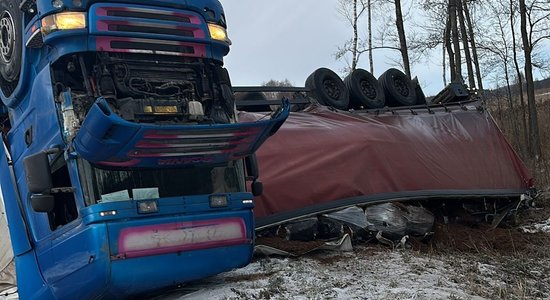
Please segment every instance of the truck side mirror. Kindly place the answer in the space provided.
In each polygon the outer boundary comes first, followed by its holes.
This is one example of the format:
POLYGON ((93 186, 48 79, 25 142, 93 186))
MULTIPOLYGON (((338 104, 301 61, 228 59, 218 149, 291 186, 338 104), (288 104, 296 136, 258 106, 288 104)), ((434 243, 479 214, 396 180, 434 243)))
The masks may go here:
POLYGON ((260 181, 256 181, 256 180, 252 182, 251 187, 251 191, 254 197, 255 196, 261 196, 263 192, 263 183, 260 181))
POLYGON ((257 159, 255 153, 251 155, 246 157, 245 160, 246 169, 247 175, 255 181, 259 176, 259 169, 257 159))
POLYGON ((35 195, 31 195, 31 205, 34 211, 39 212, 45 212, 45 213, 53 211, 53 210, 55 206, 55 200, 54 196, 46 194, 33 194, 35 195))
POLYGON ((252 181, 251 187, 251 191, 254 196, 260 196, 263 192, 263 184, 262 182, 258 180, 259 176, 259 168, 257 159, 255 154, 246 157, 245 160, 246 169, 247 175, 252 181))
POLYGON ((49 162, 48 155, 46 152, 41 152, 25 157, 23 163, 26 176, 27 185, 30 193, 35 194, 49 194, 53 186, 51 174, 51 170, 49 162))

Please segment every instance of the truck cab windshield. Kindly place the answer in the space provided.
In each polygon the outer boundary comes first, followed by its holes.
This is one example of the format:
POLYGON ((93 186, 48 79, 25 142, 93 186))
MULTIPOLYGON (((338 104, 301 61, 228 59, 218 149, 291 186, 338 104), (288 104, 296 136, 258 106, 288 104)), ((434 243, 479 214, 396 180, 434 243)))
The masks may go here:
POLYGON ((80 173, 86 204, 91 205, 103 202, 136 199, 134 200, 210 194, 237 192, 245 191, 243 163, 239 161, 234 161, 225 166, 213 166, 186 168, 162 169, 118 170, 98 168, 82 160, 80 164, 80 173))

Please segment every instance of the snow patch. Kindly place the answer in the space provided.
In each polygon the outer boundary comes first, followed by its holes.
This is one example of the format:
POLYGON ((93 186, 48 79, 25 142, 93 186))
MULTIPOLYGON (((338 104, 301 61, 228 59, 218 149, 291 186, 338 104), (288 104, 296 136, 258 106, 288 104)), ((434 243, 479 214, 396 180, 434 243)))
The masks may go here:
MULTIPOLYGON (((469 293, 463 286, 451 279, 454 274, 448 262, 436 257, 420 256, 410 252, 368 251, 362 250, 357 253, 347 253, 314 257, 302 257, 298 259, 265 258, 257 261, 242 269, 216 276, 207 287, 192 293, 171 299, 273 299, 475 299, 484 299, 469 293)), ((493 272, 493 267, 488 265, 479 265, 481 272, 493 272)))
POLYGON ((520 228, 523 232, 528 233, 550 233, 550 218, 545 221, 541 223, 528 225, 529 226, 524 226, 520 228))

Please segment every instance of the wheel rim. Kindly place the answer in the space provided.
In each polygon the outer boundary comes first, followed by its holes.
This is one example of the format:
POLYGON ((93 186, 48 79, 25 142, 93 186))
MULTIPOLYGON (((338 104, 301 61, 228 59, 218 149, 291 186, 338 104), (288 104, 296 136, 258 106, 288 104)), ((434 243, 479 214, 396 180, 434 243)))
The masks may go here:
POLYGON ((409 88, 404 78, 400 77, 394 77, 393 80, 394 86, 397 92, 401 95, 405 97, 409 96, 410 92, 409 88))
POLYGON ((323 81, 323 86, 326 93, 330 98, 337 100, 340 98, 341 92, 339 88, 336 83, 333 80, 329 79, 328 79, 323 81))
POLYGON ((364 80, 360 82, 361 91, 367 98, 372 99, 376 98, 377 93, 375 87, 368 81, 364 80))
POLYGON ((0 58, 2 62, 7 63, 11 62, 15 46, 16 29, 14 25, 13 19, 10 13, 4 10, 0 16, 0 58))

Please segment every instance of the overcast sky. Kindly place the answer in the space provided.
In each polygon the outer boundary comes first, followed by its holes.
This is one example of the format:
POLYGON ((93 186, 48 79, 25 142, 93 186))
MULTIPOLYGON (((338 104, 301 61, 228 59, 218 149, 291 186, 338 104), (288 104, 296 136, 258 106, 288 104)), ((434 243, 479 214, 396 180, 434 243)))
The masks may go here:
MULTIPOLYGON (((229 70, 234 86, 259 85, 271 79, 279 80, 288 79, 296 86, 303 86, 307 76, 317 68, 327 67, 342 75, 342 70, 347 64, 343 61, 335 61, 334 54, 338 47, 351 37, 352 31, 336 10, 338 0, 221 0, 225 8, 229 29, 229 35, 233 42, 232 50, 226 59, 226 65, 229 70)), ((413 63, 411 67, 413 77, 417 75, 426 95, 436 95, 443 87, 440 49, 425 61, 413 63)), ((394 61, 400 61, 399 52, 390 50, 378 50, 375 54, 375 67, 374 76, 379 77, 387 68, 396 67, 394 61)), ((496 87, 492 75, 484 80, 485 87, 491 88, 496 87)), ((368 69, 368 58, 366 54, 360 60, 359 67, 368 69)), ((536 79, 548 78, 549 72, 542 73, 535 69, 534 75, 536 79)), ((543 52, 550 52, 550 41, 541 45, 543 52)), ((422 17, 416 12, 413 19, 417 20, 422 17)), ((410 22, 405 26, 411 26, 410 22)))
MULTIPOLYGON (((233 42, 232 50, 226 59, 226 65, 231 75, 234 86, 251 85, 259 85, 271 79, 281 80, 288 79, 296 86, 303 86, 308 75, 316 69, 322 67, 330 68, 340 74, 346 65, 345 61, 336 61, 334 57, 337 47, 350 38, 352 33, 342 18, 336 11, 336 0, 230 0, 223 0, 229 28, 229 35, 233 42)), ((418 77, 427 95, 435 95, 443 86, 438 58, 431 63, 413 64, 412 73, 418 77)), ((375 54, 375 77, 380 76, 387 68, 394 67, 391 59, 398 59, 398 53, 389 51, 381 51, 375 54)), ((365 54, 360 62, 360 67, 368 69, 368 58, 365 54)))

